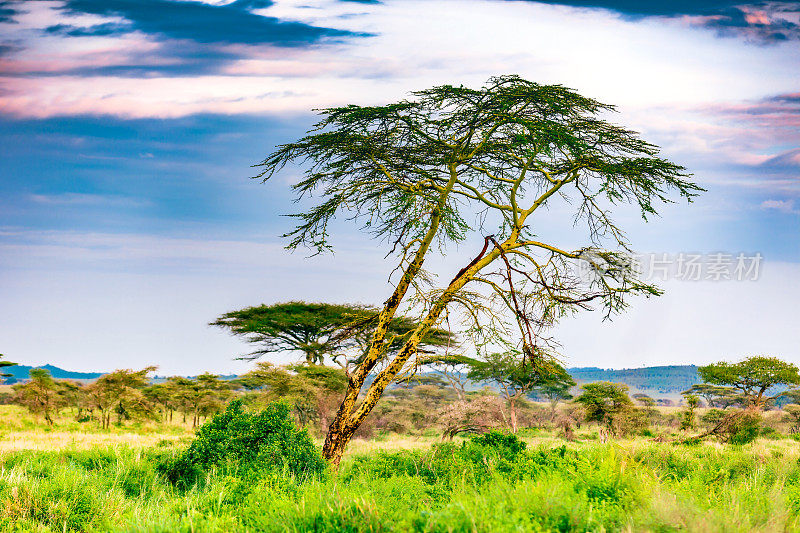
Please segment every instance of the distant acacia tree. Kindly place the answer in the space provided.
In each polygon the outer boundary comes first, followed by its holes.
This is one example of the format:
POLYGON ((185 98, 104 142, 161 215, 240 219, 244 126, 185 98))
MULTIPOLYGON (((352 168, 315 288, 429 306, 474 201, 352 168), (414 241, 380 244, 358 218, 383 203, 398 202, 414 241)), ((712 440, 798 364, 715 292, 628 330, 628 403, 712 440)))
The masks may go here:
MULTIPOLYGON (((2 354, 0 354, 0 369, 18 365, 18 363, 12 362, 6 360, 2 360, 5 356, 2 354)), ((14 375, 0 371, 0 383, 4 382, 5 378, 11 377, 14 375)))
POLYGON ((150 402, 159 407, 161 411, 162 420, 165 422, 172 422, 174 411, 178 408, 177 397, 177 389, 174 383, 170 381, 152 384, 143 389, 143 392, 150 402))
POLYGON ((170 401, 183 412, 183 422, 187 422, 187 415, 191 415, 193 428, 198 426, 201 422, 202 417, 207 417, 221 410, 232 394, 232 384, 220 379, 218 375, 206 372, 194 378, 182 377, 170 377, 165 388, 170 392, 170 401))
POLYGON ((54 424, 53 416, 68 403, 59 383, 53 379, 48 370, 39 368, 34 368, 29 371, 30 380, 23 384, 17 384, 12 387, 16 393, 16 402, 24 406, 33 414, 43 416, 44 420, 50 425, 54 424))
POLYGON ((101 425, 104 429, 110 427, 112 414, 116 414, 118 423, 131 418, 144 418, 153 415, 153 406, 143 391, 149 384, 148 374, 156 370, 156 366, 150 366, 138 371, 127 369, 119 370, 103 375, 86 388, 86 401, 91 408, 96 409, 100 412, 101 425))
POLYGON ((695 395, 703 398, 709 407, 718 407, 724 409, 734 406, 746 406, 747 400, 742 393, 731 387, 714 385, 706 383, 701 384, 696 384, 680 394, 685 395, 695 395))
POLYGON ((466 390, 471 381, 468 375, 471 368, 479 363, 476 359, 459 354, 442 354, 425 358, 425 365, 430 366, 441 374, 446 382, 450 385, 456 394, 459 401, 464 401, 466 398, 466 390))
MULTIPOLYGON (((242 358, 255 359, 263 355, 287 351, 295 351, 304 354, 306 364, 323 364, 326 357, 337 360, 345 369, 363 357, 368 348, 378 317, 378 311, 368 306, 349 304, 308 303, 300 301, 244 308, 224 314, 210 324, 229 329, 233 334, 245 337, 249 342, 257 344, 261 348, 242 358), (354 352, 347 358, 347 351, 354 352)), ((407 336, 416 329, 417 324, 407 317, 395 316, 388 327, 391 346, 395 349, 400 347, 407 336)), ((453 337, 449 332, 435 328, 423 338, 422 347, 455 344, 453 337)))
POLYGON ((536 388, 548 388, 561 389, 566 382, 574 383, 564 369, 559 365, 551 361, 547 361, 547 368, 535 367, 532 363, 520 358, 519 354, 513 351, 501 353, 494 353, 486 356, 484 360, 474 361, 468 374, 469 379, 477 382, 486 381, 495 383, 499 386, 501 395, 508 410, 508 422, 513 433, 518 432, 517 405, 520 399, 536 388))
POLYGON ((626 294, 659 295, 659 289, 638 279, 623 231, 612 219, 611 208, 617 203, 633 203, 644 218, 656 213, 657 204, 679 197, 690 199, 702 189, 690 181, 684 168, 658 156, 658 148, 638 138, 635 133, 601 119, 614 108, 557 85, 540 85, 515 76, 500 76, 478 89, 445 85, 414 93, 415 99, 376 107, 348 106, 321 110, 322 120, 301 140, 280 146, 260 164, 265 181, 293 161, 306 165, 305 177, 293 186, 299 198, 320 196, 320 202, 294 215, 300 223, 289 235, 289 248, 307 246, 320 253, 331 249, 330 222, 339 215, 362 223, 366 231, 385 241, 396 258, 394 289, 379 311, 367 351, 349 377, 348 388, 323 445, 323 455, 337 465, 348 442, 388 387, 402 373, 417 368, 420 343, 431 328, 442 325, 457 306, 469 322, 463 326, 488 339, 518 327, 521 354, 537 365, 547 338, 540 333, 562 316, 599 302, 608 315, 626 307, 626 294), (574 250, 537 234, 536 216, 563 201, 586 232, 588 243, 574 250), (458 243, 474 250, 474 257, 441 285, 423 269, 423 263, 433 252, 458 243), (390 326, 402 307, 414 313, 415 328, 405 337, 400 348, 394 351, 390 326), (575 274, 574 261, 583 261, 592 267, 588 277, 575 274))
POLYGON ((800 385, 800 374, 796 365, 786 362, 774 357, 758 356, 753 356, 736 363, 719 362, 698 368, 698 375, 708 384, 724 387, 721 391, 734 393, 742 397, 749 408, 760 410, 768 403, 784 394, 784 390, 775 390, 776 387, 787 387, 800 385))
POLYGON ((626 384, 606 382, 596 382, 587 384, 581 386, 582 393, 574 400, 583 406, 586 416, 586 420, 600 423, 607 427, 613 434, 619 434, 622 428, 621 420, 635 408, 628 394, 628 388, 626 384))
POLYGON ((573 396, 570 390, 577 385, 569 373, 562 366, 556 366, 549 375, 544 373, 541 380, 537 384, 532 387, 531 391, 535 396, 544 398, 548 400, 550 404, 550 411, 551 419, 554 419, 557 411, 558 403, 561 401, 571 400, 573 396))

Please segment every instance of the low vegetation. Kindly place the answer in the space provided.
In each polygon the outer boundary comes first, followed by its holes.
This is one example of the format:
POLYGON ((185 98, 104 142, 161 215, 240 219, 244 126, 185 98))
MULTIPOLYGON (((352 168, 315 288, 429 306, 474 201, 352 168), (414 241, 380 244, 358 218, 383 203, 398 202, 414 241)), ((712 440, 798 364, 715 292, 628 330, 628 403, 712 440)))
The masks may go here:
POLYGON ((359 429, 355 443, 338 464, 324 459, 321 444, 348 379, 345 369, 313 364, 278 366, 259 362, 250 373, 226 381, 213 374, 152 380, 152 368, 115 371, 87 384, 54 379, 42 369, 32 371, 29 380, 5 389, 6 405, 0 407, 0 527, 4 531, 504 531, 800 531, 800 448, 797 444, 800 406, 796 404, 797 368, 773 358, 754 357, 733 365, 710 365, 699 369, 711 382, 686 389, 681 407, 662 407, 654 399, 618 383, 598 382, 578 386, 556 366, 547 374, 533 372, 531 367, 513 368, 513 360, 500 354, 480 361, 461 357, 440 359, 440 372, 418 374, 391 388, 359 429))
POLYGON ((705 443, 656 442, 642 435, 600 443, 597 426, 582 424, 573 442, 565 442, 554 429, 521 429, 518 435, 495 430, 468 438, 457 437, 450 443, 435 437, 420 437, 426 444, 417 451, 386 445, 385 436, 367 441, 360 452, 346 454, 338 471, 332 473, 321 459, 319 446, 293 424, 287 404, 272 404, 262 411, 249 412, 237 401, 198 430, 192 442, 141 447, 122 445, 52 451, 16 451, 0 454, 0 529, 7 531, 300 531, 595 531, 637 530, 660 531, 786 531, 800 528, 800 453, 794 440, 771 434, 745 445, 705 443))

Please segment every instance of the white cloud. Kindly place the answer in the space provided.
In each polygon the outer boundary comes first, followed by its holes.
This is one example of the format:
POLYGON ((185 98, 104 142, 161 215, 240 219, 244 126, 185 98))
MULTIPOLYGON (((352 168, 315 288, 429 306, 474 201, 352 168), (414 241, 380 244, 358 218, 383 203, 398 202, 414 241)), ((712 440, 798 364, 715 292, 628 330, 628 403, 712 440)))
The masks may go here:
POLYGON ((120 207, 143 207, 151 204, 150 200, 111 195, 76 193, 51 194, 53 195, 34 194, 29 196, 30 200, 39 204, 59 206, 97 206, 120 207))
MULTIPOLYGON (((26 116, 85 114, 113 114, 128 117, 174 117, 203 112, 236 113, 271 113, 302 112, 314 107, 355 102, 365 103, 384 102, 406 96, 409 91, 440 83, 480 84, 490 75, 516 73, 541 82, 563 83, 602 100, 634 106, 649 106, 739 100, 795 90, 797 81, 791 68, 797 58, 797 42, 769 47, 754 46, 732 39, 719 39, 711 32, 686 28, 682 23, 659 20, 628 20, 606 11, 579 9, 528 2, 417 0, 390 1, 378 6, 327 1, 310 9, 306 1, 279 1, 265 13, 283 18, 359 32, 375 32, 375 37, 354 39, 350 44, 302 48, 246 47, 248 59, 232 63, 221 72, 204 76, 179 77, 71 76, 18 76, 2 80, 6 90, 0 112, 26 116)), ((58 68, 126 64, 131 54, 146 54, 154 44, 144 36, 135 34, 113 38, 69 39, 53 36, 37 39, 19 61, 6 61, 5 69, 54 70, 58 68)), ((54 22, 40 13, 42 25, 54 22)))
POLYGON ((765 200, 759 205, 763 209, 770 210, 774 210, 785 213, 800 213, 800 210, 795 210, 795 204, 794 200, 765 200))

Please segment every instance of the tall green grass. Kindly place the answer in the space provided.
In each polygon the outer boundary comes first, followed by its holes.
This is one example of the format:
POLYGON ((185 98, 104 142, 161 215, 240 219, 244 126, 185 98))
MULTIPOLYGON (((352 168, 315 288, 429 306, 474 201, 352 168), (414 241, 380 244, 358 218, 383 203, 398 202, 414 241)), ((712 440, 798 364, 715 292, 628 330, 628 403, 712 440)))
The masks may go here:
POLYGON ((721 447, 713 445, 684 446, 641 441, 618 444, 581 443, 577 445, 518 449, 475 442, 439 445, 424 451, 379 452, 347 459, 339 473, 294 475, 286 468, 241 471, 226 463, 207 471, 189 488, 173 485, 159 473, 162 464, 184 453, 180 448, 133 449, 124 447, 77 451, 8 453, 0 457, 0 531, 140 531, 144 532, 207 531, 612 531, 800 531, 800 469, 795 452, 784 443, 721 447))

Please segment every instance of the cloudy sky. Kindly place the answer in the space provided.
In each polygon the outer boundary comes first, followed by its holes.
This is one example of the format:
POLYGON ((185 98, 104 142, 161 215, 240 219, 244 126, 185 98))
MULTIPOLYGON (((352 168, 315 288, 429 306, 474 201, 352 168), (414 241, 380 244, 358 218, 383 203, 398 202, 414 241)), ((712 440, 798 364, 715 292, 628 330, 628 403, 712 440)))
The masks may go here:
MULTIPOLYGON (((660 1, 323 0, 317 1, 55 0, 0 3, 0 351, 13 361, 88 371, 159 364, 162 373, 233 372, 248 366, 232 359, 249 348, 206 324, 223 312, 249 305, 295 299, 379 303, 386 298, 389 265, 376 245, 344 224, 337 230, 335 255, 312 258, 285 252, 279 235, 289 228, 291 171, 266 185, 249 179, 254 164, 279 143, 294 140, 314 122, 313 108, 346 103, 379 104, 405 97, 409 91, 446 83, 480 86, 489 76, 514 73, 541 83, 560 83, 619 108, 615 121, 640 131, 644 138, 662 146, 665 156, 688 167, 708 191, 691 206, 673 206, 647 226, 633 217, 623 218, 635 247, 644 253, 762 255, 758 280, 665 280, 666 296, 635 303, 628 314, 605 324, 590 312, 563 325, 559 332, 566 365, 613 367, 699 363, 769 352, 800 364, 800 2, 660 1)), ((460 267, 456 254, 436 263, 443 273, 460 267)), ((561 229, 552 223, 548 229, 556 239, 561 229)))

